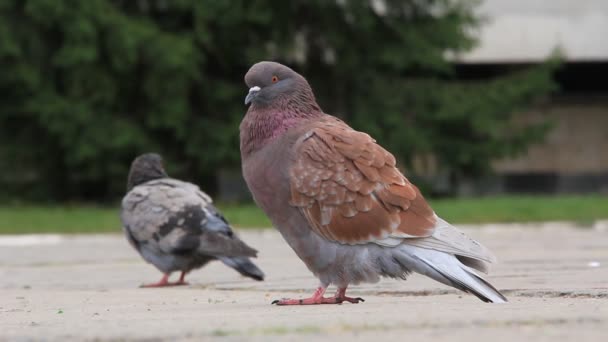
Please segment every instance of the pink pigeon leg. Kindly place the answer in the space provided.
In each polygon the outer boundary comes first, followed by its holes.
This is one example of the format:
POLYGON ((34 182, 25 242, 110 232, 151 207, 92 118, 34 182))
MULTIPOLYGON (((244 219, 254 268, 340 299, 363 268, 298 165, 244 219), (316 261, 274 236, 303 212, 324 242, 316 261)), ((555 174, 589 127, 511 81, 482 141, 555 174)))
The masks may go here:
POLYGON ((172 284, 175 285, 189 285, 185 280, 185 276, 187 273, 188 272, 182 271, 179 279, 178 282, 172 284))
POLYGON ((358 303, 364 301, 362 298, 356 298, 346 297, 345 294, 346 288, 338 289, 335 296, 327 298, 323 297, 327 287, 320 286, 310 298, 300 299, 287 299, 275 300, 270 304, 275 304, 280 306, 289 305, 307 305, 330 304, 340 304, 345 301, 352 303, 358 303))
POLYGON ((146 284, 141 285, 140 287, 145 288, 163 287, 172 285, 168 281, 170 274, 171 273, 165 273, 161 279, 161 280, 156 283, 146 284))
POLYGON ((164 274, 160 281, 156 283, 148 284, 144 284, 139 287, 144 288, 151 288, 164 287, 177 286, 184 285, 188 285, 188 283, 184 281, 185 273, 183 271, 178 282, 172 283, 168 281, 170 274, 171 273, 168 273, 164 274))

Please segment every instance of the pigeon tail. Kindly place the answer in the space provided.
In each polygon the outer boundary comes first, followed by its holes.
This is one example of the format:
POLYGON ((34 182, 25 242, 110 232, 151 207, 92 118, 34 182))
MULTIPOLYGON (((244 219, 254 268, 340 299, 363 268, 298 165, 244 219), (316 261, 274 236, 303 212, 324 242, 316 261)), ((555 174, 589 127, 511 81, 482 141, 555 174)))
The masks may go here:
POLYGON ((403 245, 397 257, 405 264, 411 267, 411 270, 429 277, 446 285, 456 288, 474 295, 484 302, 497 303, 506 303, 508 300, 495 288, 489 283, 476 274, 474 270, 462 263, 453 255, 444 252, 412 246, 403 245))
POLYGON ((254 264, 246 257, 219 257, 218 259, 222 261, 226 265, 234 269, 244 276, 260 281, 264 280, 264 273, 254 264))

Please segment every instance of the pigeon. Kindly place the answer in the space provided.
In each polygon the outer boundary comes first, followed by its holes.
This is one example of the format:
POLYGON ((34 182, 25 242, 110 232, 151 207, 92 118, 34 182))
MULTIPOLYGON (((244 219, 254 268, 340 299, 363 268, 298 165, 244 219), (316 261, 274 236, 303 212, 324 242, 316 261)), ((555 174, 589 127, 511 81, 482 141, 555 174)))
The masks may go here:
POLYGON ((181 285, 187 285, 184 279, 187 273, 204 265, 213 260, 219 260, 243 275, 259 281, 264 280, 264 273, 248 259, 257 255, 257 251, 246 244, 235 235, 227 221, 213 205, 211 198, 194 184, 170 178, 164 170, 161 156, 153 152, 138 156, 132 163, 128 178, 127 192, 122 201, 121 219, 127 240, 139 253, 145 261, 152 264, 164 274, 159 282, 145 285, 141 287, 157 287, 181 285), (170 273, 181 270, 181 275, 178 282, 169 282, 170 273))
POLYGON ((338 118, 325 114, 317 103, 311 87, 305 78, 290 68, 279 63, 264 61, 253 65, 245 75, 245 83, 250 88, 244 103, 249 106, 240 126, 240 147, 243 176, 256 204, 262 209, 300 259, 319 280, 320 285, 310 298, 274 300, 272 304, 289 305, 359 303, 364 299, 345 296, 347 287, 352 284, 378 282, 381 277, 404 279, 413 272, 425 275, 439 282, 474 295, 485 302, 502 303, 508 300, 476 271, 487 273, 489 264, 497 260, 489 250, 435 214, 417 187, 410 182, 397 167, 395 157, 366 133, 357 131, 338 118), (333 297, 324 297, 328 285, 336 285, 337 291, 333 297))

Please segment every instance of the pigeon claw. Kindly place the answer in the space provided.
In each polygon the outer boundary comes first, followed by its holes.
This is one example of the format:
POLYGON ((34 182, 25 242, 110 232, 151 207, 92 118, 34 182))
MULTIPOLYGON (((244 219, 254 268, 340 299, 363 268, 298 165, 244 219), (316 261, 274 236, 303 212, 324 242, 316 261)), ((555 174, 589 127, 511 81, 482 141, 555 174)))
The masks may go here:
POLYGON ((350 297, 343 297, 345 298, 340 298, 341 301, 346 301, 355 304, 357 304, 361 302, 365 302, 365 300, 363 298, 359 297, 354 298, 350 297))
POLYGON ((312 298, 298 299, 287 299, 275 300, 271 302, 271 305, 285 306, 288 305, 309 305, 332 304, 341 304, 347 302, 354 304, 366 301, 364 299, 359 297, 355 298, 347 297, 311 297, 312 298))
POLYGON ((324 292, 325 294, 326 287, 320 286, 311 297, 303 299, 288 299, 284 298, 279 300, 272 301, 271 305, 275 304, 279 306, 290 305, 308 305, 331 304, 342 304, 343 302, 347 302, 355 304, 366 301, 362 298, 358 297, 357 298, 349 297, 345 296, 346 288, 339 288, 335 295, 332 297, 323 297, 324 292))

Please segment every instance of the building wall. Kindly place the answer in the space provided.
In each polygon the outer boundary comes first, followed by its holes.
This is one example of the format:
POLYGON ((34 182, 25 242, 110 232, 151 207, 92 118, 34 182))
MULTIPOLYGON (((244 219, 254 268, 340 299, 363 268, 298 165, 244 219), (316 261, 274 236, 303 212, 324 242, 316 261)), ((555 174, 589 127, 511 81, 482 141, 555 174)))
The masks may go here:
POLYGON ((521 114, 518 119, 523 123, 544 119, 548 119, 553 123, 553 127, 544 142, 530 147, 526 154, 516 158, 497 161, 493 164, 496 175, 491 183, 493 187, 482 189, 488 182, 468 186, 469 193, 500 192, 552 193, 608 193, 608 98, 599 99, 591 97, 581 96, 574 99, 557 99, 544 108, 521 114))
POLYGON ((479 45, 471 51, 455 57, 456 63, 463 65, 512 65, 520 63, 533 64, 544 61, 555 51, 559 51, 564 66, 555 76, 561 90, 548 105, 519 115, 517 119, 523 123, 545 119, 551 120, 555 125, 544 143, 532 146, 526 154, 517 158, 497 161, 493 165, 497 175, 481 180, 472 180, 460 186, 458 191, 463 194, 475 194, 513 192, 584 192, 599 192, 608 193, 608 86, 605 80, 608 54, 608 0, 483 0, 476 12, 485 19, 478 32, 479 45))
POLYGON ((459 63, 499 63, 538 62, 547 58, 555 49, 559 50, 568 62, 595 61, 608 60, 608 45, 605 40, 608 35, 608 0, 483 0, 477 11, 485 20, 478 33, 479 44, 475 49, 456 58, 459 63))
POLYGON ((522 114, 518 118, 523 122, 547 119, 552 122, 553 126, 544 143, 533 145, 525 155, 514 159, 498 161, 494 165, 496 171, 500 173, 537 172, 568 174, 608 172, 608 99, 601 101, 590 98, 582 97, 574 101, 570 100, 557 100, 539 111, 522 114))

